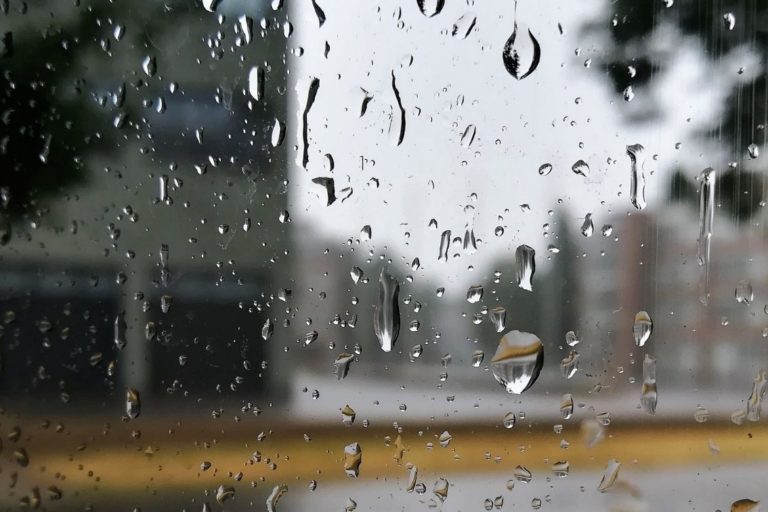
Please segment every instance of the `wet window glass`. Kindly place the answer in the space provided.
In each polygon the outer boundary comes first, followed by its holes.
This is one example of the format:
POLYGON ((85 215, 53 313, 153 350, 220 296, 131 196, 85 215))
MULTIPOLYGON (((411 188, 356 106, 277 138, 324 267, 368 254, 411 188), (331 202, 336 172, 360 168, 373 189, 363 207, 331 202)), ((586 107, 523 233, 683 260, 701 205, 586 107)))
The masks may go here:
POLYGON ((757 511, 768 496, 762 477, 768 468, 768 430, 761 408, 768 381, 768 245, 765 162, 768 103, 768 4, 755 0, 482 1, 478 0, 0 0, 0 489, 2 510, 266 511, 343 510, 757 511))

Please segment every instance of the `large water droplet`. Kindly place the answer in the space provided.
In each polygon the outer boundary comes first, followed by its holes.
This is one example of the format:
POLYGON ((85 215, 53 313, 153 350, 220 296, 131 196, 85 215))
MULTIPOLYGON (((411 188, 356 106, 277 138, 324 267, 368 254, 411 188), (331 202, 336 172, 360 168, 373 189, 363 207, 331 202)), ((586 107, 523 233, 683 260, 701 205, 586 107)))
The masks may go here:
POLYGON ((748 146, 747 151, 748 149, 748 154, 751 159, 755 159, 759 157, 759 147, 755 144, 753 143, 748 146))
POLYGON ((277 147, 282 145, 285 135, 285 125, 280 120, 276 118, 274 122, 273 128, 271 136, 271 143, 273 147, 277 147))
POLYGON ((645 183, 644 166, 645 156, 644 147, 639 144, 634 144, 626 147, 626 152, 630 159, 631 183, 630 193, 631 203, 639 210, 646 208, 645 189, 645 183))
POLYGON ((274 324, 270 318, 267 318, 262 327, 261 331, 261 335, 264 341, 268 341, 271 337, 274 331, 274 324))
POLYGON ((520 245, 516 250, 516 277, 518 286, 523 289, 528 291, 532 291, 532 280, 535 273, 535 250, 529 246, 525 245, 520 245))
POLYGON ((491 362, 491 368, 494 377, 498 383, 505 387, 508 393, 520 394, 532 386, 538 377, 542 367, 544 359, 543 345, 536 335, 515 330, 504 335, 501 339, 491 362))
POLYGON ((259 101, 264 97, 265 73, 263 68, 259 67, 254 67, 249 71, 248 82, 248 89, 249 93, 254 100, 259 101))
POLYGON ((214 12, 218 5, 220 4, 221 0, 202 0, 202 1, 204 8, 210 12, 214 12))
POLYGON ((391 73, 391 86, 396 102, 397 110, 393 113, 390 125, 390 137, 393 144, 398 146, 403 142, 406 128, 406 114, 402 102, 399 90, 397 87, 395 74, 393 70, 391 73))
POLYGON ((560 412, 562 419, 567 420, 571 418, 573 414, 574 409, 574 405, 573 396, 569 393, 563 395, 560 406, 560 412))
POLYGON ((644 346, 651 334, 653 329, 653 323, 648 313, 644 311, 641 311, 636 314, 632 330, 634 340, 636 345, 640 347, 644 346))
POLYGON ((759 512, 760 508, 760 502, 750 499, 745 498, 736 501, 732 503, 730 510, 732 512, 759 512))
POLYGON ((445 230, 441 235, 439 250, 438 260, 448 261, 450 247, 451 241, 451 230, 445 230))
POLYGON ((560 367, 561 373, 565 378, 569 379, 573 377, 578 370, 578 365, 580 356, 578 352, 572 350, 566 357, 561 360, 560 367))
POLYGON ((753 302, 754 298, 754 294, 752 286, 750 282, 746 280, 741 280, 738 284, 735 290, 735 297, 737 302, 745 305, 749 305, 753 302))
POLYGON ((156 60, 155 56, 147 55, 142 62, 142 68, 147 76, 152 77, 156 73, 157 67, 156 60))
POLYGON ((594 231, 594 227, 592 219, 592 214, 588 212, 585 216, 584 221, 581 227, 581 232, 584 237, 591 237, 594 231))
POLYGON ((726 29, 730 31, 734 29, 736 20, 734 14, 730 12, 723 14, 723 21, 726 29))
POLYGON ((446 0, 417 0, 417 4, 419 9, 425 16, 429 17, 433 17, 440 13, 444 6, 446 0))
POLYGON ((546 176, 550 174, 553 168, 553 166, 549 163, 545 163, 540 166, 538 170, 538 174, 542 176, 546 176))
POLYGON ((526 45, 525 50, 526 54, 530 54, 525 59, 528 64, 523 64, 523 59, 521 55, 523 51, 522 44, 518 41, 517 36, 518 29, 517 22, 515 22, 512 33, 504 46, 502 53, 502 58, 505 68, 515 79, 520 80, 525 78, 535 71, 539 64, 541 56, 541 51, 540 44, 530 30, 528 30, 528 35, 531 46, 526 45))
POLYGON ((374 308, 374 331, 379 341, 381 348, 384 352, 390 352, 394 345, 398 336, 400 327, 400 316, 398 300, 399 290, 399 283, 382 268, 379 280, 379 291, 378 302, 374 308))

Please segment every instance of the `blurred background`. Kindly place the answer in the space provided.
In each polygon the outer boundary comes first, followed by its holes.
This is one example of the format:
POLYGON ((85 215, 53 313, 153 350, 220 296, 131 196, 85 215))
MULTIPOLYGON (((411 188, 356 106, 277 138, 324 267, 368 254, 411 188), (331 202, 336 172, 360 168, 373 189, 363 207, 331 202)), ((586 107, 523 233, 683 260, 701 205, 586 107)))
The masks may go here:
POLYGON ((768 497, 759 477, 768 469, 768 429, 760 413, 768 355, 768 233, 765 228, 765 125, 768 114, 768 3, 757 0, 687 0, 550 2, 257 0, 0 0, 0 386, 0 509, 85 510, 556 510, 560 511, 755 510, 768 497), (543 367, 522 395, 507 394, 494 378, 494 355, 505 332, 533 332, 543 343, 543 367), (373 322, 382 303, 381 274, 396 280, 399 327, 392 352, 382 351, 373 322), (535 252, 532 287, 524 286, 521 245, 535 252), (651 336, 638 346, 637 331, 651 322, 651 336), (715 170, 709 187, 701 185, 706 168, 715 170))

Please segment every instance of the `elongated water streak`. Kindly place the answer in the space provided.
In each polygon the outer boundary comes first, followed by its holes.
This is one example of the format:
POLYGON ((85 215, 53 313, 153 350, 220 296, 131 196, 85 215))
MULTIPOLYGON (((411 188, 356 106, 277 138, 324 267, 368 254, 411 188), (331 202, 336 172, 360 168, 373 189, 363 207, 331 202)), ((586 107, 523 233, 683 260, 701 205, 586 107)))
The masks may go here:
POLYGON ((700 177, 700 182, 699 223, 700 231, 698 241, 698 263, 702 268, 700 279, 700 302, 705 305, 709 305, 709 294, 710 254, 712 233, 714 216, 714 208, 716 177, 716 171, 710 167, 701 172, 700 177))

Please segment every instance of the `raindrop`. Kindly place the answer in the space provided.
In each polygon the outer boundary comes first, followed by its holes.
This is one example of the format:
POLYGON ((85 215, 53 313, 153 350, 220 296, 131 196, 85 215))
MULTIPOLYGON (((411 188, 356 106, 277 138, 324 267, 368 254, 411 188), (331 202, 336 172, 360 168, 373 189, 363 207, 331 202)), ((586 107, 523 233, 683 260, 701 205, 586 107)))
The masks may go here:
POLYGON ((252 40, 253 26, 253 19, 246 15, 242 15, 238 17, 238 23, 240 31, 243 35, 243 40, 246 44, 250 44, 252 40))
POLYGON ((328 177, 318 177, 312 179, 312 182, 321 186, 325 189, 326 195, 326 206, 330 206, 336 201, 335 188, 335 179, 328 177))
POLYGON ((447 448, 452 440, 452 436, 448 431, 444 431, 439 437, 438 439, 440 447, 447 448))
POLYGON ((342 423, 346 426, 352 426, 355 420, 356 416, 356 412, 348 404, 341 410, 342 418, 342 423))
POLYGON ((723 18, 724 24, 726 28, 726 29, 730 31, 734 29, 736 20, 734 14, 730 12, 729 12, 725 14, 724 13, 723 18))
POLYGON ((581 342, 577 335, 574 331, 568 331, 565 336, 565 340, 567 345, 572 347, 577 345, 581 342))
POLYGON ((326 16, 324 12, 321 7, 317 4, 316 0, 310 0, 312 1, 312 5, 318 20, 318 27, 322 27, 326 20, 326 16))
POLYGON ((202 0, 204 8, 210 12, 214 12, 221 0, 202 0))
POLYGON ((752 286, 750 282, 746 280, 741 280, 738 284, 735 290, 735 297, 737 302, 745 305, 749 305, 753 302, 754 298, 754 294, 752 286))
POLYGON ((469 303, 477 303, 482 299, 484 290, 482 285, 474 285, 470 286, 467 292, 466 298, 469 303))
POLYGON ((567 477, 569 472, 570 466, 568 461, 560 461, 553 464, 552 469, 553 473, 559 478, 563 478, 567 477))
POLYGON ((710 257, 711 241, 714 217, 715 197, 716 173, 712 168, 708 168, 700 173, 699 218, 699 232, 697 258, 699 266, 702 267, 699 286, 700 290, 699 299, 702 304, 708 305, 710 292, 709 291, 710 257))
POLYGON ((481 350, 476 350, 473 352, 472 359, 472 367, 476 368, 480 367, 484 359, 484 352, 481 350))
POLYGON ((520 245, 516 250, 516 277, 518 286, 523 289, 528 291, 532 291, 532 281, 535 271, 535 250, 527 245, 520 245))
POLYGON ((449 486, 449 482, 443 478, 439 478, 433 486, 433 494, 442 502, 447 499, 449 486))
POLYGON ((634 99, 635 95, 632 86, 630 85, 625 88, 623 92, 623 97, 626 102, 630 102, 634 99))
POLYGON ((441 235, 440 245, 439 250, 438 260, 448 261, 451 239, 451 230, 445 230, 441 235))
POLYGON ((513 412, 509 412, 504 416, 503 421, 503 425, 506 429, 510 429, 514 427, 516 423, 516 417, 514 413, 513 412))
POLYGON ((522 483, 530 483, 532 480, 532 474, 530 470, 524 466, 518 465, 515 469, 513 474, 516 480, 522 483))
POLYGON ((656 365, 656 359, 646 353, 643 363, 643 380, 641 397, 640 401, 644 411, 651 415, 655 414, 657 403, 656 365))
POLYGON ((400 93, 397 87, 395 74, 393 70, 391 73, 391 86, 396 102, 398 111, 396 115, 393 114, 390 126, 391 139, 394 145, 398 146, 403 142, 406 128, 406 114, 401 100, 400 93))
POLYGON ((542 176, 546 176, 550 174, 553 168, 553 166, 549 163, 543 163, 538 169, 538 174, 542 176))
POLYGON ((598 486, 598 491, 603 493, 609 490, 616 482, 621 464, 614 459, 609 460, 600 482, 598 486))
POLYGON ((268 341, 272 335, 274 331, 274 325, 271 319, 267 318, 262 327, 261 331, 261 335, 264 341, 268 341))
POLYGON ((126 392, 126 415, 131 419, 136 419, 140 415, 141 409, 141 405, 139 393, 138 391, 132 388, 128 388, 126 392))
POLYGON ((339 380, 345 379, 348 374, 350 366, 355 356, 345 352, 339 354, 334 362, 334 372, 339 380))
POLYGON ((147 76, 152 77, 156 72, 157 67, 156 60, 155 56, 146 56, 142 62, 142 68, 147 76))
POLYGON ((569 393, 563 395, 560 405, 560 413, 562 419, 567 420, 571 418, 573 414, 574 409, 574 405, 573 396, 569 393))
POLYGON ((379 341, 381 348, 384 352, 390 352, 392 349, 398 337, 400 325, 400 317, 398 300, 399 290, 399 283, 382 268, 379 280, 379 291, 378 302, 374 308, 374 331, 379 341))
POLYGON ((583 160, 578 160, 573 164, 571 168, 574 173, 582 176, 586 177, 590 174, 590 169, 587 163, 583 160))
POLYGON ((276 512, 277 508, 277 504, 280 498, 288 491, 288 487, 285 485, 276 485, 272 490, 266 500, 266 504, 267 512, 276 512))
POLYGON ((344 447, 344 461, 343 465, 346 476, 355 478, 359 476, 359 470, 362 460, 362 451, 359 443, 354 442, 344 447))
POLYGON ((491 309, 490 313, 490 317, 497 333, 503 332, 505 328, 506 324, 506 317, 507 313, 505 307, 498 306, 491 309))
POLYGON ((216 492, 216 499, 218 503, 222 504, 231 499, 235 497, 235 490, 233 487, 229 486, 220 485, 216 492))
POLYGON ((465 129, 461 137, 460 143, 462 147, 469 148, 472 144, 476 134, 476 128, 474 124, 469 124, 465 129))
POLYGON ((750 421, 755 422, 760 420, 761 406, 762 400, 768 386, 768 382, 766 379, 766 371, 762 368, 755 377, 753 381, 753 386, 752 391, 747 401, 747 419, 750 421))
POLYGON ((630 169, 631 173, 630 194, 631 201, 637 210, 641 210, 646 207, 645 190, 645 178, 643 170, 645 155, 643 146, 639 144, 635 144, 626 147, 626 151, 631 163, 630 169))
POLYGON ((543 345, 537 336, 529 333, 513 330, 503 336, 491 361, 491 367, 495 380, 504 387, 508 393, 520 394, 532 386, 538 377, 543 365, 544 357, 543 345))
POLYGON ((641 347, 645 345, 651 335, 653 328, 653 323, 648 313, 644 311, 641 311, 636 314, 632 330, 633 336, 636 346, 641 347))
POLYGON ((453 25, 451 33, 452 36, 463 40, 470 34, 476 23, 476 16, 472 13, 466 13, 459 18, 453 25))
POLYGON ((584 221, 581 227, 581 232, 584 237, 591 237, 594 231, 594 227, 592 219, 592 214, 588 212, 585 216, 584 221))
POLYGON ((440 13, 444 6, 446 0, 416 0, 418 7, 422 14, 428 17, 433 17, 440 13))
POLYGON ((260 67, 254 67, 249 71, 248 82, 248 91, 252 98, 257 101, 261 101, 264 96, 265 74, 264 69, 260 67))
POLYGON ((730 510, 732 512, 759 512, 760 508, 760 503, 761 502, 745 498, 736 501, 732 503, 730 510))
POLYGON ((563 358, 560 364, 560 369, 561 373, 565 378, 570 379, 577 372, 580 355, 576 351, 572 350, 565 358, 563 358))
POLYGON ((535 71, 539 64, 541 56, 541 49, 539 43, 531 31, 528 30, 529 39, 532 46, 531 49, 530 63, 525 70, 521 69, 521 60, 520 49, 515 45, 519 43, 517 39, 518 26, 515 20, 512 33, 504 46, 502 53, 502 58, 505 68, 515 79, 520 80, 525 78, 535 71))
POLYGON ((411 465, 408 471, 408 479, 406 485, 406 492, 413 492, 416 486, 418 474, 418 469, 415 465, 411 465))
POLYGON ((124 317, 124 313, 116 315, 114 322, 114 343, 117 348, 121 350, 125 347, 127 343, 126 338, 126 334, 127 326, 124 317))
POLYGON ((274 122, 273 128, 271 136, 271 143, 273 147, 277 147, 282 144, 285 136, 285 126, 280 120, 276 118, 274 122))
POLYGON ((308 121, 309 113, 314 103, 319 89, 320 83, 319 79, 315 77, 310 77, 306 84, 306 93, 302 96, 303 100, 303 108, 299 108, 299 116, 298 139, 300 142, 300 150, 296 161, 306 169, 309 159, 309 133, 308 121))
POLYGON ((759 157, 759 147, 755 144, 754 143, 749 145, 747 149, 749 157, 752 159, 755 159, 759 157))

